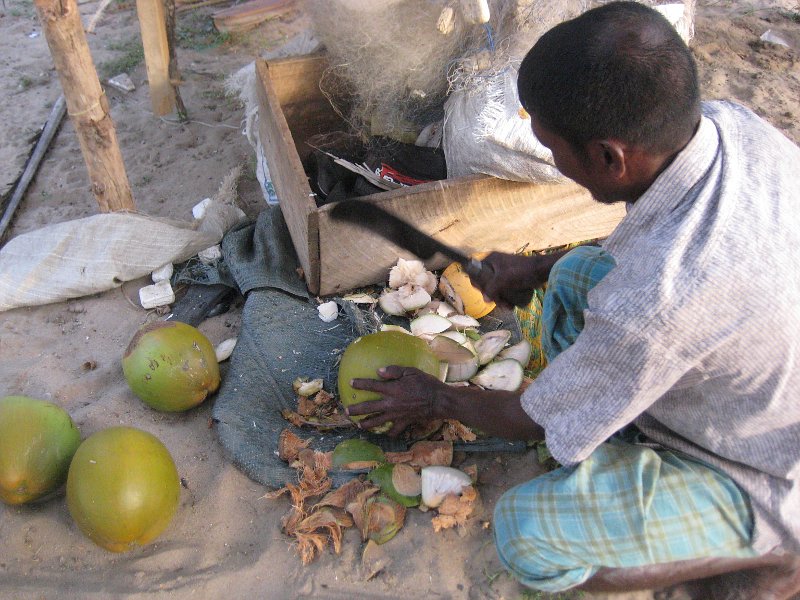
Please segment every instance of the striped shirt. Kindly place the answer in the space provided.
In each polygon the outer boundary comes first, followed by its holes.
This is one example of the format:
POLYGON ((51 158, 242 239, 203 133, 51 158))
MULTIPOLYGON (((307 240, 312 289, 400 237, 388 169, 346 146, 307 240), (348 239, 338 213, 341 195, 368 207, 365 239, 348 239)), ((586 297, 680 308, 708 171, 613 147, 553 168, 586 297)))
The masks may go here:
POLYGON ((702 121, 694 138, 638 200, 604 245, 618 265, 589 293, 584 328, 573 345, 557 357, 522 395, 522 407, 545 430, 548 447, 556 459, 568 466, 584 461, 611 434, 632 422, 656 442, 711 463, 730 475, 749 495, 755 518, 753 548, 760 553, 779 548, 800 554, 800 252, 800 148, 746 108, 730 103, 704 103, 702 121))

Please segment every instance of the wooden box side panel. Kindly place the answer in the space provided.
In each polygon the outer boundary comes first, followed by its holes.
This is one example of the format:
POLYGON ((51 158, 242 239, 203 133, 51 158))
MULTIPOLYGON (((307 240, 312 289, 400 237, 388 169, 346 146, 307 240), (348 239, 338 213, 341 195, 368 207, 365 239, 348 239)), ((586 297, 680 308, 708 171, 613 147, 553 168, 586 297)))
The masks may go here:
POLYGON ((306 143, 312 136, 347 130, 346 124, 334 110, 329 101, 323 94, 320 88, 320 82, 329 64, 324 54, 309 57, 291 58, 268 62, 268 69, 270 80, 280 107, 292 134, 296 151, 301 161, 305 160, 313 149, 306 143))
MULTIPOLYGON (((484 250, 514 252, 522 249, 537 250, 607 236, 624 216, 624 205, 604 205, 594 201, 586 190, 574 184, 539 185, 507 181, 483 176, 471 176, 431 183, 373 195, 368 198, 443 242, 471 253, 484 250)), ((387 281, 389 268, 396 263, 398 257, 415 258, 409 253, 386 241, 378 235, 353 225, 333 221, 328 214, 332 205, 321 207, 317 214, 320 239, 320 295, 340 294, 356 287, 387 281)), ((448 260, 438 255, 426 263, 433 269, 444 267, 448 260)))
POLYGON ((319 232, 310 230, 309 223, 309 214, 317 210, 316 204, 300 160, 294 149, 294 141, 289 127, 281 109, 276 91, 271 81, 269 67, 265 61, 257 61, 256 66, 258 95, 259 99, 259 134, 273 183, 278 194, 281 208, 302 268, 310 288, 318 288, 319 276, 319 232))

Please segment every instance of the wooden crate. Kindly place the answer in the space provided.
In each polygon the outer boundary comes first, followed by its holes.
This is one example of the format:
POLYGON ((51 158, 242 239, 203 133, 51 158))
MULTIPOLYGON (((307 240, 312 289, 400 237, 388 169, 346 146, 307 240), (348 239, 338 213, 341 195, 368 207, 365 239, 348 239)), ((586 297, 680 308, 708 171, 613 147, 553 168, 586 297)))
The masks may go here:
MULTIPOLYGON (((343 293, 358 287, 387 281, 389 268, 401 257, 412 258, 410 254, 369 231, 330 219, 331 205, 317 206, 301 162, 311 151, 306 142, 312 135, 346 129, 319 89, 320 77, 326 67, 325 56, 316 56, 256 62, 259 97, 259 132, 273 183, 310 291, 321 296, 343 293)), ((371 195, 366 200, 380 205, 445 243, 469 252, 494 249, 509 252, 524 248, 536 250, 608 235, 624 215, 623 204, 604 205, 594 201, 585 189, 573 184, 541 185, 508 181, 480 175, 438 181, 371 195)), ((427 262, 428 269, 442 268, 449 261, 437 255, 427 262)))

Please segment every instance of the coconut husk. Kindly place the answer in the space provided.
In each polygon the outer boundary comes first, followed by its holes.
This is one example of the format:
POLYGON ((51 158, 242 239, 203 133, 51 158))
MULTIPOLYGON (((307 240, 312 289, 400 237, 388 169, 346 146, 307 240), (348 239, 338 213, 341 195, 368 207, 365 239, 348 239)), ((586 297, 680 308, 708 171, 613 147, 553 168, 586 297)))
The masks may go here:
POLYGON ((358 497, 361 492, 376 487, 368 482, 361 481, 360 479, 352 479, 335 490, 331 491, 327 494, 314 506, 314 510, 328 506, 344 509, 358 497))
POLYGON ((467 525, 470 519, 477 515, 479 506, 479 496, 476 489, 472 486, 468 486, 462 490, 461 495, 449 494, 439 507, 437 516, 432 518, 432 525, 435 532, 454 527, 463 527, 467 525))
POLYGON ((448 441, 461 441, 468 442, 475 441, 477 438, 476 434, 468 427, 457 420, 446 419, 442 427, 442 439, 448 441))
POLYGON ((365 546, 362 556, 361 566, 364 580, 369 581, 385 569, 391 562, 391 558, 381 545, 379 545, 370 539, 365 546))
POLYGON ((438 465, 443 466, 450 466, 453 458, 453 445, 451 441, 432 441, 425 440, 414 443, 409 450, 401 452, 386 452, 386 458, 387 462, 397 464, 406 463, 416 468, 438 465))
POLYGON ((391 477, 392 485, 397 492, 404 496, 413 497, 421 495, 421 479, 419 474, 409 464, 401 463, 393 466, 391 477))
POLYGON ((308 447, 313 439, 303 439, 298 436, 288 429, 283 429, 280 434, 278 445, 278 451, 280 459, 290 463, 297 459, 299 452, 308 447))

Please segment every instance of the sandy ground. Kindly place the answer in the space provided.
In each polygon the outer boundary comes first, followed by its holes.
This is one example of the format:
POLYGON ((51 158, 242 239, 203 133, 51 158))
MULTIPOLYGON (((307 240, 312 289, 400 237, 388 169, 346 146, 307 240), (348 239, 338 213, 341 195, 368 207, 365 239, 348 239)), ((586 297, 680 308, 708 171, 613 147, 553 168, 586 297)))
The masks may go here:
MULTIPOLYGON (((37 505, 18 508, 0 506, 0 598, 91 598, 163 596, 173 598, 481 598, 528 599, 549 597, 525 590, 506 575, 498 561, 489 531, 476 528, 463 537, 452 531, 434 535, 428 516, 412 510, 403 531, 386 547, 394 561, 378 576, 365 582, 359 568, 362 547, 354 530, 347 533, 341 556, 327 552, 311 566, 303 567, 279 527, 289 502, 263 500, 265 489, 247 478, 226 460, 209 422, 211 402, 184 415, 164 415, 148 409, 129 392, 119 361, 135 328, 152 317, 129 302, 139 286, 134 281, 117 290, 60 304, 9 311, 0 316, 0 395, 23 394, 53 401, 68 410, 85 436, 118 423, 138 427, 157 435, 171 451, 185 484, 176 518, 155 544, 123 555, 111 554, 90 543, 72 522, 62 496, 37 505), (91 371, 82 367, 87 361, 97 364, 91 371)), ((179 58, 185 82, 181 90, 193 122, 182 125, 151 115, 144 68, 134 51, 140 30, 131 3, 114 3, 89 41, 98 70, 106 77, 127 69, 138 89, 130 94, 106 88, 138 209, 147 214, 189 220, 193 204, 214 193, 229 169, 243 164, 247 173, 240 186, 240 205, 252 216, 263 203, 253 171, 252 151, 240 132, 241 106, 222 92, 224 78, 307 25, 303 14, 292 13, 243 36, 222 37, 213 33, 206 9, 180 14, 181 43, 179 58)), ((695 49, 706 98, 732 98, 749 106, 800 143, 800 32, 795 1, 780 4, 700 0, 697 7, 695 49), (762 43, 758 37, 769 29, 783 36, 794 48, 762 43)), ((43 123, 61 89, 30 0, 4 0, 0 12, 0 191, 18 175, 29 149, 29 139, 43 123)), ((16 216, 10 236, 97 212, 72 125, 65 122, 16 216)), ((481 493, 489 509, 505 488, 539 473, 534 455, 479 458, 481 493)), ((238 306, 228 313, 208 320, 200 327, 215 344, 236 334, 241 323, 238 306)), ((583 594, 586 599, 650 600, 651 591, 612 596, 583 594)), ((98 6, 95 2, 80 5, 87 20, 98 6)))

